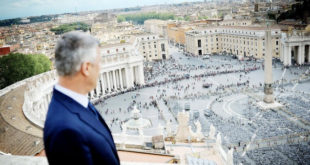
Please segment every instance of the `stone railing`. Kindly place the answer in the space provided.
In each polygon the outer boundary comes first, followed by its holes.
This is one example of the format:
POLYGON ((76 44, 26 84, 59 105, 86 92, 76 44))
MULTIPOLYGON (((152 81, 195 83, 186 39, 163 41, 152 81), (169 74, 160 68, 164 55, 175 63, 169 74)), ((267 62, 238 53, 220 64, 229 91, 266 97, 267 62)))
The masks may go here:
POLYGON ((127 145, 145 146, 145 143, 148 142, 152 142, 152 138, 151 136, 141 135, 131 135, 120 133, 118 134, 113 134, 113 138, 116 144, 119 144, 121 146, 126 144, 127 145))
POLYGON ((26 84, 26 81, 24 80, 17 82, 4 88, 0 90, 0 97, 4 96, 6 94, 12 90, 17 88, 21 86, 26 84))
POLYGON ((49 104, 51 99, 53 87, 57 80, 58 79, 55 70, 51 70, 53 71, 46 72, 37 76, 32 77, 28 80, 26 84, 27 86, 24 95, 23 112, 27 119, 29 120, 36 125, 42 128, 43 128, 45 120, 45 117, 47 113, 48 107, 49 104))
POLYGON ((49 103, 47 98, 43 101, 44 96, 50 94, 51 97, 52 88, 55 83, 57 79, 55 70, 51 71, 45 72, 25 79, 15 83, 1 90, 0 91, 0 97, 4 96, 5 95, 9 92, 24 85, 26 86, 26 90, 24 92, 23 112, 27 119, 34 123, 35 124, 41 127, 43 127, 44 122, 46 113, 47 109, 47 103, 49 103), (36 105, 36 109, 35 111, 37 112, 34 112, 34 105, 36 105), (45 103, 45 107, 42 106, 43 103, 45 103), (49 84, 48 88, 45 84, 49 84), (41 110, 44 109, 45 111, 41 110), (40 104, 37 103, 39 102, 40 104))
MULTIPOLYGON (((4 88, 0 90, 0 97, 4 96, 6 94, 12 90, 17 88, 21 86, 26 84, 28 82, 32 81, 37 78, 49 72, 45 72, 40 74, 39 74, 25 79, 17 82, 4 88)), ((55 72, 54 70, 52 71, 48 71, 51 72, 55 72)))

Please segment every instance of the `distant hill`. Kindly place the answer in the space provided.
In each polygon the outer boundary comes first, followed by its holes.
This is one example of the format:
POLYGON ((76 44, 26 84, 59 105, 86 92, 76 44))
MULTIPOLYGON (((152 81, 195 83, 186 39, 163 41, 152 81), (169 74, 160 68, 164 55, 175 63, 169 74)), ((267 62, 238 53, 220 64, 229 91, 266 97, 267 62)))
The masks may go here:
POLYGON ((12 19, 0 20, 0 27, 3 26, 19 25, 23 24, 27 24, 39 22, 45 22, 50 21, 54 18, 59 17, 56 15, 45 15, 41 16, 36 16, 26 18, 29 19, 29 22, 22 22, 22 18, 16 18, 12 19))

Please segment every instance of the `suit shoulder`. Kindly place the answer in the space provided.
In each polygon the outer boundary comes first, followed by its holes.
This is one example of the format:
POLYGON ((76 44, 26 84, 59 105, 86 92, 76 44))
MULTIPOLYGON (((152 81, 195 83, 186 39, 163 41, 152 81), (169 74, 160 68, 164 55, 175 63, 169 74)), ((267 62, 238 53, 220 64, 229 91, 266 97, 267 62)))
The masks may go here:
POLYGON ((75 130, 73 129, 79 128, 80 122, 78 115, 69 111, 68 108, 58 101, 54 99, 53 98, 49 106, 48 111, 45 122, 45 129, 70 129, 75 130))

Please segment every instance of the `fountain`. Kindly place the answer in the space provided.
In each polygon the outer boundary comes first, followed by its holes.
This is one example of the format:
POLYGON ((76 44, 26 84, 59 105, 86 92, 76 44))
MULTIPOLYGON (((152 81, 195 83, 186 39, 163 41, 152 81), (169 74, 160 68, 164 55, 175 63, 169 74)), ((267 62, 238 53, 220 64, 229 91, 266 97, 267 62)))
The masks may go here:
POLYGON ((134 106, 134 108, 131 112, 131 119, 129 119, 126 123, 125 127, 128 129, 135 130, 144 129, 142 128, 147 128, 151 127, 151 123, 150 120, 142 118, 141 111, 136 108, 138 107, 134 106))

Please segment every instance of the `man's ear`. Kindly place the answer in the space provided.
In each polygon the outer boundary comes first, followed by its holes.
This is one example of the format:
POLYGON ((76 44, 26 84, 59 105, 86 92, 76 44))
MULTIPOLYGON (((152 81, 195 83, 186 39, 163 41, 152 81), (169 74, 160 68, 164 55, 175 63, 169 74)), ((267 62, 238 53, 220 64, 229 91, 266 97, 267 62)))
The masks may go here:
POLYGON ((89 73, 90 69, 89 71, 90 67, 90 63, 89 62, 86 62, 82 63, 81 67, 81 71, 82 75, 87 76, 89 76, 90 72, 89 73))

